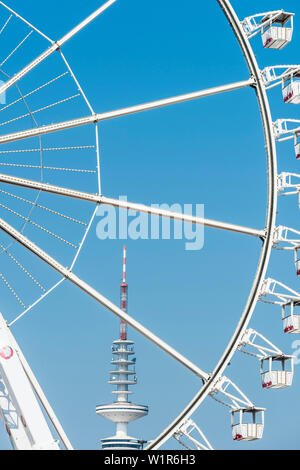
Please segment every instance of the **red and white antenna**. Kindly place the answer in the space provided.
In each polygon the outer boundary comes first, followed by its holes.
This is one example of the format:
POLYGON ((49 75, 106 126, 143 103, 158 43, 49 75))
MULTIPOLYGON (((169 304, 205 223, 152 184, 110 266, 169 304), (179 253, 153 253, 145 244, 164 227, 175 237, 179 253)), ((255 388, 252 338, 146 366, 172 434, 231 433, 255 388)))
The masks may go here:
POLYGON ((126 246, 124 246, 123 249, 123 283, 126 283, 126 246))
MULTIPOLYGON (((124 246, 123 249, 123 281, 120 286, 121 308, 123 311, 127 313, 127 309, 128 289, 128 285, 126 282, 126 246, 124 246)), ((127 325, 125 321, 121 319, 120 324, 120 339, 123 340, 127 340, 127 325)))
MULTIPOLYGON (((112 404, 107 404, 96 406, 96 413, 104 418, 108 419, 116 424, 116 435, 107 438, 101 439, 102 446, 102 450, 120 449, 125 450, 141 450, 145 441, 128 436, 128 424, 148 414, 148 407, 145 405, 137 405, 128 400, 128 396, 133 393, 129 388, 137 383, 135 368, 136 358, 131 356, 135 355, 134 348, 134 342, 127 339, 127 323, 123 320, 120 321, 120 338, 112 342, 112 350, 113 358, 111 362, 116 368, 110 372, 110 378, 108 383, 116 386, 116 389, 112 392, 116 398, 112 404)), ((126 282, 126 248, 124 245, 123 254, 123 278, 120 287, 121 299, 121 309, 127 313, 127 293, 128 286, 126 282)))

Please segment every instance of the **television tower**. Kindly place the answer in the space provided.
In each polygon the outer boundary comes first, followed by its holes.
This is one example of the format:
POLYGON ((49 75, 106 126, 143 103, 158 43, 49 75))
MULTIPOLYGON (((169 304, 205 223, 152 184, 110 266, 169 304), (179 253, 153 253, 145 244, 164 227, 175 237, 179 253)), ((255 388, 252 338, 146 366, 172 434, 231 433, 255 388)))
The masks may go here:
MULTIPOLYGON (((127 339, 127 325, 125 321, 121 319, 120 324, 120 338, 112 343, 112 351, 113 357, 111 363, 116 368, 110 374, 109 384, 116 385, 116 389, 112 392, 116 397, 116 401, 107 405, 100 405, 95 408, 97 414, 116 423, 116 434, 111 437, 101 439, 102 450, 141 450, 144 441, 128 436, 128 423, 147 415, 148 413, 148 407, 144 405, 137 405, 132 403, 128 400, 128 396, 133 393, 128 387, 137 383, 135 368, 134 348, 134 342, 127 339)), ((121 308, 127 314, 128 285, 126 282, 126 246, 124 246, 123 253, 123 278, 120 286, 121 308)))

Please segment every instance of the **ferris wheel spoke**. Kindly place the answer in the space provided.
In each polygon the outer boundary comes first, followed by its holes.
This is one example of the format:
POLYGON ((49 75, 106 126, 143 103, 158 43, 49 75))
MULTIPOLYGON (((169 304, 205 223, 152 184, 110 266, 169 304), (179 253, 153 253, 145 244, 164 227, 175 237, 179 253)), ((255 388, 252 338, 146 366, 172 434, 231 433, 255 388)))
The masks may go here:
POLYGON ((179 95, 172 97, 158 100, 142 104, 140 104, 104 113, 99 114, 95 115, 97 122, 105 120, 137 113, 141 112, 184 102, 215 95, 248 87, 255 86, 255 80, 251 77, 249 79, 206 89, 184 94, 179 95))
MULTIPOLYGON (((118 0, 110 0, 104 4, 100 7, 92 14, 69 32, 58 41, 54 42, 48 38, 47 38, 52 44, 51 46, 34 60, 21 70, 17 73, 10 79, 0 87, 0 95, 4 94, 7 90, 40 64, 56 51, 57 51, 68 41, 83 29, 102 13, 110 6, 118 0)), ((1 1, 0 4, 6 7, 1 1)))
POLYGON ((62 46, 79 32, 83 29, 106 10, 107 9, 117 1, 118 0, 109 0, 96 10, 78 25, 74 28, 62 38, 58 41, 57 42, 57 43, 60 48, 62 46))
POLYGON ((133 328, 165 352, 187 368, 199 377, 205 381, 209 379, 209 375, 161 339, 109 300, 77 276, 67 268, 65 267, 17 230, 0 218, 0 229, 28 250, 46 263, 56 271, 94 299, 99 303, 130 325, 133 328))
MULTIPOLYGON (((11 14, 7 20, 6 20, 4 24, 0 30, 0 35, 1 35, 9 23, 13 17, 13 14, 11 14)), ((1 2, 0 2, 1 4, 3 3, 1 2)))
POLYGON ((170 98, 163 99, 128 107, 99 114, 92 114, 88 116, 71 120, 56 123, 39 127, 35 129, 29 129, 22 131, 0 136, 0 143, 5 143, 12 142, 33 137, 40 136, 55 132, 82 126, 124 116, 167 106, 210 96, 247 87, 250 86, 254 86, 255 82, 253 78, 250 79, 212 88, 175 96, 170 98))
POLYGON ((101 202, 101 196, 96 194, 89 193, 75 190, 68 188, 32 180, 13 176, 5 174, 0 174, 0 182, 8 184, 15 186, 22 187, 59 195, 90 202, 99 203, 101 202))
POLYGON ((43 33, 35 27, 25 19, 4 3, 1 0, 0 3, 6 10, 8 10, 11 14, 4 26, 0 32, 0 35, 14 15, 16 17, 18 18, 25 23, 32 29, 42 36, 47 40, 52 43, 53 43, 53 41, 43 33))
POLYGON ((253 314, 259 295, 259 290, 265 276, 269 262, 273 243, 273 232, 275 227, 277 204, 277 193, 276 189, 277 181, 277 169, 276 148, 274 138, 273 126, 268 98, 266 94, 265 89, 261 82, 261 72, 250 44, 247 40, 240 21, 235 12, 229 0, 216 0, 232 28, 238 42, 245 58, 250 74, 256 78, 257 82, 257 98, 264 127, 264 134, 266 147, 268 167, 268 193, 266 237, 263 245, 257 270, 249 296, 243 312, 234 333, 211 375, 209 380, 196 395, 181 413, 161 433, 161 434, 145 447, 145 450, 150 450, 157 449, 172 436, 175 430, 196 411, 213 389, 214 384, 221 376, 232 358, 249 323, 253 314))
POLYGON ((265 231, 223 222, 182 213, 163 209, 131 202, 100 196, 101 200, 101 204, 109 205, 125 209, 151 214, 156 216, 168 218, 185 222, 193 223, 209 227, 253 236, 261 238, 265 238, 265 231))
POLYGON ((260 238, 265 238, 265 231, 257 229, 204 218, 154 207, 107 197, 100 195, 78 191, 71 189, 31 180, 12 176, 0 173, 0 182, 17 186, 41 191, 95 203, 108 205, 124 209, 132 210, 170 219, 179 220, 183 222, 193 223, 205 226, 248 235, 260 238))
MULTIPOLYGON (((97 115, 91 115, 89 116, 72 120, 44 126, 39 127, 35 129, 29 129, 19 132, 6 135, 0 136, 0 143, 5 143, 12 142, 33 137, 40 136, 55 132, 73 128, 97 122, 97 115)), ((1 88, 0 91, 1 94, 1 88)))

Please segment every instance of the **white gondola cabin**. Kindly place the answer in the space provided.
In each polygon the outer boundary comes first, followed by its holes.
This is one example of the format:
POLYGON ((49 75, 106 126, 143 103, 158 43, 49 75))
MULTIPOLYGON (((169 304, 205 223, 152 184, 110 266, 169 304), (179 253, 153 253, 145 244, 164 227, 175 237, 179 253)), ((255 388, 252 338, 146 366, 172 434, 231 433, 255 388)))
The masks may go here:
POLYGON ((294 139, 295 145, 295 151, 296 159, 300 159, 300 132, 296 132, 295 135, 294 139))
POLYGON ((252 408, 242 408, 231 411, 231 420, 232 432, 233 440, 238 441, 250 441, 262 438, 263 434, 264 426, 264 408, 250 407, 252 408))
POLYGON ((293 356, 280 355, 276 356, 267 356, 261 359, 261 369, 262 387, 270 389, 280 389, 285 388, 292 385, 294 368, 293 370, 293 356))
POLYGON ((286 304, 282 306, 282 310, 283 328, 284 332, 287 333, 299 334, 300 332, 300 316, 299 314, 295 314, 295 307, 299 307, 300 305, 300 301, 291 301, 286 304))
POLYGON ((274 19, 271 14, 266 15, 260 22, 264 24, 261 29, 263 45, 264 48, 277 49, 281 49, 285 47, 292 39, 293 31, 293 14, 291 13, 282 12, 281 14, 274 19))
POLYGON ((300 102, 300 71, 299 71, 292 73, 285 78, 283 80, 282 84, 282 88, 283 98, 285 103, 299 104, 300 102))

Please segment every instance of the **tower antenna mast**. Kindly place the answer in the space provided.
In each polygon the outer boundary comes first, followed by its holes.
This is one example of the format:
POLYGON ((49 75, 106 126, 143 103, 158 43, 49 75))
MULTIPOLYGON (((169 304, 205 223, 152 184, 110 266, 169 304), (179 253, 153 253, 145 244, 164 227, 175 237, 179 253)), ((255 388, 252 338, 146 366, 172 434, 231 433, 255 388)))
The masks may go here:
MULTIPOLYGON (((124 246, 123 249, 123 280, 120 286, 120 292, 121 308, 126 314, 127 312, 128 298, 128 285, 126 282, 126 246, 124 246)), ((123 340, 127 340, 127 323, 123 320, 121 318, 120 325, 120 339, 123 340)))

